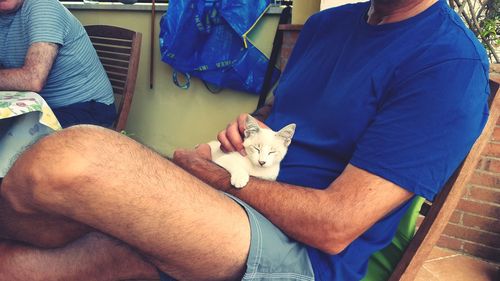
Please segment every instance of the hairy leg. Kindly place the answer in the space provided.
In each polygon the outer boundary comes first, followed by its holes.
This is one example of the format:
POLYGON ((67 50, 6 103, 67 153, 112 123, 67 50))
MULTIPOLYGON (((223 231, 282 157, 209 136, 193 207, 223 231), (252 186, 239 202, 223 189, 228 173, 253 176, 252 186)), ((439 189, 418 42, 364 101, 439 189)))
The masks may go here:
POLYGON ((41 213, 29 214, 16 212, 1 196, 0 198, 0 238, 7 239, 14 239, 17 241, 25 242, 43 248, 51 248, 61 246, 68 242, 75 240, 84 234, 92 230, 90 227, 70 220, 64 217, 41 213))
MULTIPOLYGON (((220 280, 237 279, 244 271, 249 248, 250 234, 249 222, 245 212, 239 205, 195 178, 154 152, 124 136, 106 129, 89 126, 80 126, 64 130, 44 138, 21 155, 4 179, 1 188, 2 196, 16 212, 38 218, 45 224, 44 217, 50 217, 54 224, 60 223, 64 227, 83 224, 82 234, 92 228, 125 242, 151 258, 155 265, 175 278, 185 280, 220 280)), ((33 234, 42 232, 53 233, 52 228, 30 230, 33 234)), ((61 245, 73 239, 75 234, 60 238, 61 245)))
POLYGON ((0 281, 21 281, 25 280, 36 281, 63 281, 67 280, 80 281, 94 280, 101 281, 131 279, 155 279, 158 275, 155 267, 145 261, 125 244, 99 233, 91 233, 60 249, 40 249, 9 241, 0 241, 0 281))

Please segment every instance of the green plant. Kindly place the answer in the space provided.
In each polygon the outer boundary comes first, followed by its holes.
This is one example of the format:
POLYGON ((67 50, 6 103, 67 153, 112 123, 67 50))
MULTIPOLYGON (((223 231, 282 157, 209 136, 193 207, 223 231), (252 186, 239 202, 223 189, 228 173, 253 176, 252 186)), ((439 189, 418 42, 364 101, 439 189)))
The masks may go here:
POLYGON ((487 51, 491 61, 493 62, 500 63, 499 53, 500 45, 500 0, 449 0, 450 4, 460 15, 484 46, 487 51))
POLYGON ((496 44, 500 44, 500 39, 498 35, 498 31, 500 24, 500 17, 496 17, 494 18, 486 19, 482 21, 482 25, 480 31, 481 36, 482 36, 488 40, 492 41, 496 44))
POLYGON ((123 129, 120 133, 128 137, 131 137, 135 135, 132 133, 130 133, 124 130, 123 129))
MULTIPOLYGON (((494 48, 488 51, 498 53, 498 50, 500 47, 500 0, 489 0, 485 2, 486 10, 484 18, 481 19, 479 25, 479 32, 484 41, 490 41, 490 46, 494 48)), ((498 64, 498 58, 496 57, 498 64)))

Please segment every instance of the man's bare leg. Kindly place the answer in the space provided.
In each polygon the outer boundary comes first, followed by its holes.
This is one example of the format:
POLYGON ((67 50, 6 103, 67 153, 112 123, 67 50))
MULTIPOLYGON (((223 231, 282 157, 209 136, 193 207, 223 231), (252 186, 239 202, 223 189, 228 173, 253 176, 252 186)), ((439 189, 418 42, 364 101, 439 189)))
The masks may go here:
MULTIPOLYGON (((249 222, 245 212, 239 205, 187 173, 162 157, 124 136, 101 128, 86 126, 61 131, 43 139, 21 155, 4 179, 1 187, 2 197, 19 213, 40 218, 50 216, 51 220, 59 220, 63 227, 77 222, 121 240, 149 256, 156 266, 178 279, 186 280, 223 279, 238 279, 244 271, 249 248, 250 234, 249 222)), ((59 237, 61 246, 74 238, 59 237)), ((46 230, 32 229, 36 234, 46 230)), ((41 241, 28 241, 37 244, 41 241)), ((48 233, 54 229, 47 228, 48 233)))
POLYGON ((72 241, 80 237, 93 229, 80 223, 77 223, 64 217, 38 213, 39 214, 29 214, 16 212, 1 196, 0 198, 0 239, 14 239, 18 241, 29 243, 36 246, 44 248, 51 248, 61 246, 65 243, 72 241), (32 231, 35 229, 44 231, 32 231))
POLYGON ((0 281, 22 281, 26 280, 35 281, 65 281, 69 280, 76 281, 102 281, 132 279, 158 279, 157 269, 147 262, 125 244, 99 233, 93 232, 60 249, 40 249, 6 241, 0 240, 0 281))

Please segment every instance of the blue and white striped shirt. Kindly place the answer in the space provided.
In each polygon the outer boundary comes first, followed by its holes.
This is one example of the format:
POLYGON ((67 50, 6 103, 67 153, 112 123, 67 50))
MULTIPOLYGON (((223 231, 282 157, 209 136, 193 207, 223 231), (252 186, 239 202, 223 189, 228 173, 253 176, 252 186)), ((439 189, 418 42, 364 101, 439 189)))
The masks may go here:
POLYGON ((19 68, 23 66, 28 48, 31 44, 39 42, 55 43, 59 45, 59 50, 45 85, 40 94, 52 108, 56 108, 76 103, 85 102, 93 100, 105 104, 112 104, 114 100, 112 87, 101 64, 89 38, 80 22, 57 0, 24 0, 22 7, 12 14, 0 14, 0 68, 19 68))

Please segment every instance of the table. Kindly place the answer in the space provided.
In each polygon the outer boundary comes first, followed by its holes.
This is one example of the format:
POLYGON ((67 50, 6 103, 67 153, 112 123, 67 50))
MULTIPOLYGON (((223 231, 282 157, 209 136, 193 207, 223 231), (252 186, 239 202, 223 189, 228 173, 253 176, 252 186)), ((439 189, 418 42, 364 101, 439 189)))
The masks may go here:
POLYGON ((17 157, 31 144, 43 136, 61 129, 59 122, 50 108, 42 97, 36 93, 32 92, 4 91, 0 91, 0 178, 4 177, 10 167, 17 157))

